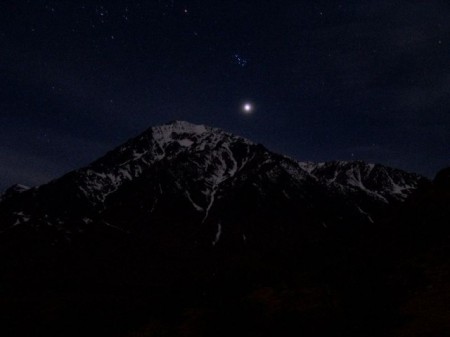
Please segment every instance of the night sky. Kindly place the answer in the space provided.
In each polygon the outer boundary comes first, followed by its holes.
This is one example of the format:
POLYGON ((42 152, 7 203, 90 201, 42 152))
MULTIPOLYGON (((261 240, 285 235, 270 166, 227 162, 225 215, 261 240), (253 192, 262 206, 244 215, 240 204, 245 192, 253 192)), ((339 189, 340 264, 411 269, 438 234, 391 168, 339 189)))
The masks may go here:
POLYGON ((32 185, 41 184, 88 163, 149 127, 173 120, 182 120, 219 127, 263 144, 271 150, 305 161, 350 160, 360 159, 401 168, 431 177, 441 168, 450 164, 450 1, 425 1, 365 0, 355 1, 236 1, 232 0, 216 1, 39 1, 2 0, 0 6, 0 191, 15 183, 32 185), (245 103, 253 104, 253 112, 246 114, 242 108, 245 103))

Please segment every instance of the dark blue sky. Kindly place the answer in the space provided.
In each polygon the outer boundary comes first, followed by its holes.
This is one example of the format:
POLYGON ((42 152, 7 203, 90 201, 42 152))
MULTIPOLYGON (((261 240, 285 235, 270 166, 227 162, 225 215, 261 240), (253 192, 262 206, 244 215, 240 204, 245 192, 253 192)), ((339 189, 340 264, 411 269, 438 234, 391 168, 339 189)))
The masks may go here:
POLYGON ((270 149, 306 161, 347 160, 358 159, 381 163, 431 176, 439 169, 450 164, 450 3, 446 1, 313 1, 205 1, 51 1, 4 1, 0 5, 0 191, 13 183, 40 184, 87 163, 149 127, 177 119, 219 127, 264 144, 270 149), (255 112, 250 116, 243 115, 239 106, 246 101, 254 102, 255 112))

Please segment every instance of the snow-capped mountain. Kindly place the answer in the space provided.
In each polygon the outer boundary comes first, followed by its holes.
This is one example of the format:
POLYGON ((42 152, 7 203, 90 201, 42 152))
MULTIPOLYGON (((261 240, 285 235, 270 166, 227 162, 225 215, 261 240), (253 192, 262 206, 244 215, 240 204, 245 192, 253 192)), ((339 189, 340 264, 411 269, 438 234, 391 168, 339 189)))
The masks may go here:
POLYGON ((19 184, 15 184, 9 188, 2 194, 0 196, 0 200, 8 198, 17 194, 19 194, 26 191, 30 189, 30 187, 23 185, 19 184))
POLYGON ((137 138, 133 139, 111 152, 88 167, 77 171, 79 178, 79 189, 93 204, 100 205, 106 200, 108 196, 116 191, 125 183, 140 177, 149 168, 163 161, 170 161, 181 156, 190 155, 189 162, 203 169, 201 183, 205 185, 205 193, 211 194, 220 183, 231 177, 245 165, 252 144, 244 139, 233 136, 220 130, 200 125, 195 125, 184 122, 176 121, 166 125, 151 128, 137 138), (239 154, 240 150, 248 153, 239 154))
POLYGON ((363 191, 374 198, 382 201, 388 203, 392 201, 404 201, 418 186, 419 176, 414 174, 407 174, 403 171, 377 164, 368 164, 362 161, 353 161, 349 162, 343 161, 332 161, 323 163, 301 163, 301 166, 311 174, 328 185, 344 190, 349 189, 355 191, 363 191))
MULTIPOLYGON (((304 163, 273 153, 260 145, 215 128, 178 121, 164 125, 153 127, 110 152, 87 167, 72 172, 48 184, 31 189, 18 185, 9 189, 4 195, 0 204, 0 231, 6 232, 22 226, 50 228, 69 240, 72 234, 88 230, 94 224, 127 232, 168 223, 189 223, 192 228, 208 228, 200 237, 207 237, 206 241, 216 245, 226 231, 233 233, 234 240, 246 241, 250 234, 243 224, 251 228, 256 222, 277 221, 304 223, 325 228, 342 223, 373 223, 384 209, 391 203, 404 200, 418 185, 423 178, 417 175, 379 165, 354 162, 304 163)), ((195 236, 192 241, 201 240, 195 236)))
MULTIPOLYGON (((450 283, 444 277, 448 268, 449 170, 443 170, 432 183, 417 175, 387 167, 358 161, 318 163, 300 162, 269 151, 263 146, 214 128, 182 122, 174 122, 147 130, 86 167, 71 172, 45 185, 30 188, 16 184, 5 192, 0 201, 0 281, 2 329, 11 335, 79 336, 84 335, 132 336, 136 335, 201 336, 255 335, 260 336, 293 336, 292 330, 308 336, 335 336, 388 335, 379 326, 397 329, 391 322, 409 322, 411 311, 421 307, 420 297, 438 287, 432 302, 445 309, 446 298, 440 299, 450 283)), ((430 315, 446 316, 439 308, 430 315)))

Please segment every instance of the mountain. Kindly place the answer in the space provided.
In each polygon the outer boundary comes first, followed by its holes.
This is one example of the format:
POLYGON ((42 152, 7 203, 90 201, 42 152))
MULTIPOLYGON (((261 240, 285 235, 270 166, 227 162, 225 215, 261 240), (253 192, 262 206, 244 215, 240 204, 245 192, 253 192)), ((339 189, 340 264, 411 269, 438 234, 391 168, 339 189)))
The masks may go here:
POLYGON ((119 336, 298 336, 396 336, 395 331, 408 328, 404 304, 430 284, 421 282, 428 269, 420 264, 435 242, 445 237, 445 216, 425 246, 419 243, 427 236, 430 213, 445 214, 446 201, 438 202, 447 191, 448 176, 444 171, 432 182, 418 175, 376 164, 337 161, 324 163, 300 162, 272 152, 263 146, 216 128, 176 121, 165 125, 150 128, 84 168, 73 171, 45 185, 30 188, 17 185, 5 191, 0 200, 0 328, 2 335, 27 336, 33 335, 60 336, 98 335, 119 336))
MULTIPOLYGON (((289 213, 301 211, 310 215, 309 221, 326 227, 337 222, 374 222, 381 211, 393 202, 404 200, 425 179, 420 176, 382 166, 357 162, 301 163, 271 152, 262 146, 215 128, 178 121, 164 125, 151 128, 84 168, 72 172, 48 184, 30 189, 16 185, 6 192, 0 205, 1 232, 11 230, 18 226, 51 227, 69 240, 71 235, 88 230, 91 223, 127 231, 156 222, 177 220, 192 222, 198 225, 209 223, 218 230, 209 235, 209 242, 217 241, 219 223, 247 217, 249 212, 260 214, 276 207, 281 211, 289 213), (226 220, 232 212, 232 220, 226 220)), ((246 234, 241 230, 237 235, 242 238, 246 234)))

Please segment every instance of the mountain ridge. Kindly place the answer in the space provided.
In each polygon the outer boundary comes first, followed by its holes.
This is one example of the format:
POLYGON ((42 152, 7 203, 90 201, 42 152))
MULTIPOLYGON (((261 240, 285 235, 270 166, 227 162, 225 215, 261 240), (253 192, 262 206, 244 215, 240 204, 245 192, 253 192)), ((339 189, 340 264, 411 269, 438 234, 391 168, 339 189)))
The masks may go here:
POLYGON ((171 125, 158 129, 149 129, 87 166, 39 187, 14 186, 0 203, 0 303, 1 329, 15 336, 62 336, 101 335, 124 337, 138 335, 193 336, 377 336, 409 336, 411 331, 420 331, 413 336, 438 335, 448 326, 447 314, 448 267, 449 169, 441 171, 433 183, 417 175, 381 165, 340 161, 321 163, 302 163, 268 150, 263 146, 212 128, 185 125, 177 121, 175 133, 171 125))
MULTIPOLYGON (((361 161, 350 162, 338 161, 323 163, 305 163, 271 152, 261 145, 216 128, 179 121, 175 121, 159 126, 151 127, 136 137, 129 140, 85 167, 73 171, 44 185, 29 189, 20 188, 10 189, 9 196, 0 203, 0 218, 9 219, 3 222, 1 230, 33 222, 62 229, 67 234, 74 229, 83 231, 94 221, 105 223, 114 228, 121 228, 127 231, 126 219, 118 222, 112 215, 125 201, 142 196, 136 202, 140 208, 134 211, 142 223, 154 222, 153 216, 145 214, 156 212, 161 205, 162 195, 168 193, 186 207, 187 217, 192 218, 199 224, 205 223, 213 212, 216 218, 221 218, 214 209, 221 209, 220 203, 232 194, 248 194, 263 203, 272 198, 291 201, 317 208, 321 201, 331 197, 344 203, 347 213, 357 213, 370 223, 376 221, 378 209, 386 208, 390 203, 404 201, 425 178, 418 175, 376 164, 367 164, 361 161), (21 203, 29 206, 21 208, 21 203), (144 205, 141 200, 148 200, 144 205), (67 231, 67 223, 71 229, 67 231)), ((345 218, 344 214, 335 214, 337 218, 345 218)), ((228 200, 232 208, 239 206, 228 200)), ((136 205, 129 205, 130 210, 136 205)), ((322 218, 319 223, 326 223, 322 218)), ((129 212, 122 208, 124 214, 129 212)))

